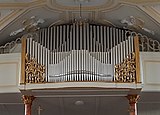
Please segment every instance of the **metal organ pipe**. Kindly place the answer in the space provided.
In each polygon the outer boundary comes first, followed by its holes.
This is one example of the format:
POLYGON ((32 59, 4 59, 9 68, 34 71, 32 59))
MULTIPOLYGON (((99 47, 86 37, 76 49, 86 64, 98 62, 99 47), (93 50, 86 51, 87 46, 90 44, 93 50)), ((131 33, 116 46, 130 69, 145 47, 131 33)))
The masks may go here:
MULTIPOLYGON (((59 52, 59 63, 62 59, 62 26, 60 26, 60 38, 58 39, 60 39, 59 52)), ((62 71, 61 69, 61 71, 60 74, 62 71)))
POLYGON ((31 48, 32 51, 32 55, 31 55, 34 59, 35 57, 35 41, 32 41, 32 45, 31 43, 32 49, 31 48))
MULTIPOLYGON (((97 60, 101 61, 99 60, 101 60, 100 57, 100 26, 97 26, 97 51, 95 51, 95 55, 97 52, 97 60)), ((98 72, 98 64, 99 63, 95 62, 95 66, 96 70, 95 71, 95 76, 94 77, 96 78, 96 82, 98 80, 98 76, 96 76, 96 75, 98 72)))
POLYGON ((131 52, 134 52, 134 41, 133 43, 134 39, 134 36, 131 35, 131 52))
MULTIPOLYGON (((104 39, 103 33, 103 29, 104 29, 102 25, 100 28, 101 35, 100 33, 101 40, 100 44, 101 42, 100 53, 102 66, 104 68, 104 45, 102 44, 103 42, 101 41, 104 41, 103 37, 104 39)), ((98 77, 100 81, 104 79, 99 77, 98 77)), ((104 69, 103 70, 102 72, 104 73, 104 69)), ((98 70, 99 72, 99 68, 98 66, 98 70)), ((97 72, 97 74, 98 74, 98 73, 97 72)))
POLYGON ((78 28, 80 28, 79 32, 80 36, 79 34, 80 38, 80 48, 78 52, 79 56, 79 67, 78 72, 79 70, 79 74, 78 77, 79 75, 79 80, 82 81, 83 75, 81 77, 80 73, 81 73, 83 68, 82 64, 83 64, 82 51, 82 26, 84 25, 82 25, 78 28))
MULTIPOLYGON (((134 52, 134 43, 132 35, 126 36, 128 31, 121 29, 110 27, 99 25, 94 25, 86 23, 82 25, 79 25, 75 23, 70 25, 65 25, 55 26, 45 29, 40 30, 39 34, 39 38, 37 41, 32 38, 27 38, 27 52, 30 57, 37 58, 38 63, 46 66, 46 81, 49 82, 75 81, 107 81, 108 77, 104 75, 110 74, 109 66, 113 66, 122 62, 126 57, 130 53, 134 52), (54 65, 52 66, 59 71, 53 70, 52 74, 54 73, 52 77, 49 76, 49 69, 50 65, 54 65)), ((112 71, 114 72, 114 68, 112 71)))
POLYGON ((55 64, 55 57, 56 53, 55 55, 56 50, 55 52, 56 48, 56 26, 54 26, 53 29, 53 35, 54 33, 53 40, 53 50, 52 51, 53 55, 53 59, 52 64, 55 64))
POLYGON ((126 42, 125 33, 126 32, 122 31, 123 44, 123 55, 124 53, 123 58, 127 57, 126 56, 126 42))
MULTIPOLYGON (((86 57, 86 51, 85 53, 86 45, 86 24, 84 24, 83 27, 83 41, 82 42, 83 44, 82 57, 83 62, 82 67, 83 67, 82 71, 84 72, 86 69, 86 59, 85 61, 86 57)), ((83 76, 82 81, 85 81, 86 79, 86 75, 84 73, 83 76)))
MULTIPOLYGON (((90 36, 89 24, 87 22, 86 27, 87 25, 86 29, 87 27, 86 35, 87 33, 87 39, 86 37, 87 41, 86 50, 85 49, 86 55, 86 60, 88 60, 86 63, 86 67, 87 65, 86 69, 87 71, 91 70, 89 69, 90 65, 89 66, 90 62, 89 54, 90 48, 90 38, 89 34, 90 36)), ((89 76, 88 74, 86 80, 89 81, 90 74, 89 76)))
POLYGON ((33 54, 32 53, 32 49, 33 47, 32 42, 32 38, 28 38, 30 39, 29 42, 29 50, 30 58, 31 58, 33 54))
POLYGON ((26 53, 29 54, 30 54, 29 49, 30 49, 29 44, 30 43, 29 40, 31 39, 27 39, 26 42, 27 46, 26 50, 27 49, 26 53))
POLYGON ((116 48, 112 47, 112 44, 115 42, 111 39, 113 39, 112 36, 112 28, 109 29, 110 33, 109 35, 110 35, 108 39, 110 39, 110 43, 111 55, 111 65, 115 65, 115 58, 114 60, 115 57, 114 53, 115 53, 114 49, 116 48), (112 41, 113 41, 113 42, 112 43, 112 41))
MULTIPOLYGON (((92 25, 90 25, 90 43, 89 56, 89 72, 92 72, 92 69, 91 68, 93 64, 91 54, 92 51, 93 53, 92 48, 93 50, 92 44, 93 46, 93 39, 94 35, 93 37, 93 31, 92 33, 93 29, 92 25)), ((89 74, 89 82, 91 80, 92 82, 92 77, 91 76, 93 75, 89 74)))
POLYGON ((107 50, 106 43, 107 45, 106 41, 107 43, 106 32, 106 27, 104 26, 103 32, 104 36, 103 37, 103 41, 101 42, 104 42, 104 49, 103 47, 104 51, 103 55, 105 56, 103 56, 104 60, 104 64, 108 63, 107 62, 107 50))
MULTIPOLYGON (((73 69, 73 64, 72 66, 73 62, 72 52, 73 40, 73 36, 72 38, 73 34, 72 35, 73 31, 73 25, 71 25, 70 28, 70 33, 69 31, 70 35, 69 37, 70 45, 70 50, 69 48, 70 56, 70 68, 69 72, 72 72, 73 71, 72 67, 73 69)), ((73 75, 71 73, 70 78, 70 80, 73 81, 73 75)))
POLYGON ((106 43, 107 47, 106 46, 107 50, 107 58, 106 62, 107 64, 111 64, 111 53, 110 44, 109 46, 110 41, 108 40, 110 40, 109 33, 109 27, 106 28, 108 29, 104 32, 107 33, 106 40, 107 38, 107 45, 106 43))
POLYGON ((131 52, 131 43, 130 36, 128 36, 128 51, 129 49, 128 54, 132 53, 131 52))
MULTIPOLYGON (((72 71, 76 70, 76 65, 74 65, 74 63, 77 63, 75 62, 75 50, 76 50, 76 34, 75 35, 76 31, 75 31, 76 30, 76 24, 75 23, 73 23, 73 52, 72 53, 73 53, 73 59, 72 62, 73 62, 73 70, 72 71)), ((75 79, 76 77, 73 78, 73 81, 75 81, 75 79)), ((73 76, 75 76, 73 75, 73 76)))
POLYGON ((128 40, 127 37, 127 33, 125 33, 125 55, 126 53, 125 58, 128 54, 128 42, 127 44, 128 40))
MULTIPOLYGON (((66 39, 66 35, 65 33, 65 38, 64 47, 65 57, 67 56, 67 44, 66 41, 67 43, 66 39)), ((66 58, 64 61, 64 74, 66 74, 67 70, 67 66, 66 61, 67 63, 66 58)), ((67 80, 67 76, 65 77, 64 75, 64 80, 66 81, 67 80)))
POLYGON ((72 74, 74 65, 72 64, 74 64, 73 61, 74 60, 73 55, 72 48, 73 50, 73 25, 71 25, 70 28, 70 37, 69 35, 70 47, 69 51, 70 53, 70 68, 69 73, 71 73, 70 76, 70 80, 73 81, 73 77, 74 77, 72 74))
POLYGON ((95 82, 95 78, 94 75, 96 71, 96 67, 95 64, 96 66, 95 59, 93 57, 94 53, 96 56, 96 37, 97 39, 96 33, 97 35, 96 30, 96 26, 94 24, 93 29, 94 38, 93 45, 93 51, 92 56, 93 66, 91 66, 93 74, 92 78, 95 82))
MULTIPOLYGON (((104 52, 103 53, 104 57, 103 55, 104 59, 104 64, 109 64, 108 61, 109 57, 108 59, 108 54, 107 41, 108 41, 106 33, 107 33, 106 26, 104 26, 103 32, 104 34, 102 43, 104 40, 104 52)), ((108 74, 108 70, 104 70, 103 72, 107 71, 108 74)), ((102 81, 104 80, 105 82, 105 78, 103 78, 102 81)))
MULTIPOLYGON (((69 25, 67 25, 67 71, 67 75, 70 71, 70 58, 69 60, 70 54, 68 54, 70 52, 69 49, 70 47, 69 44, 70 46, 69 42, 70 44, 69 40, 69 36, 70 30, 69 29, 69 25)), ((70 79, 71 79, 69 74, 68 76, 68 80, 71 81, 70 79)))
POLYGON ((38 63, 38 42, 36 40, 35 45, 35 60, 36 58, 38 63))
POLYGON ((116 29, 116 40, 117 44, 116 42, 117 46, 116 44, 117 57, 116 56, 117 60, 117 64, 121 63, 120 62, 120 50, 119 43, 121 42, 119 42, 118 29, 116 29))
POLYGON ((121 34, 121 31, 123 31, 123 30, 119 30, 119 34, 118 34, 120 42, 120 64, 123 60, 123 47, 122 42, 123 42, 121 34))

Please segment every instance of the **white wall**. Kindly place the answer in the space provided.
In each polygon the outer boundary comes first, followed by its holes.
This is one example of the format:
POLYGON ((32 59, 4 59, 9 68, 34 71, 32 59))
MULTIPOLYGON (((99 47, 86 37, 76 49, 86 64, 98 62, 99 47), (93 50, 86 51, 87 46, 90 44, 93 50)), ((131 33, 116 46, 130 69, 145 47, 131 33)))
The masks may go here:
POLYGON ((160 53, 158 52, 141 52, 140 55, 141 72, 141 76, 143 85, 143 89, 141 90, 146 91, 160 91, 160 53))
POLYGON ((0 57, 0 93, 10 93, 19 92, 18 86, 20 75, 21 69, 20 64, 21 66, 21 54, 19 53, 12 53, 10 54, 1 54, 0 57))

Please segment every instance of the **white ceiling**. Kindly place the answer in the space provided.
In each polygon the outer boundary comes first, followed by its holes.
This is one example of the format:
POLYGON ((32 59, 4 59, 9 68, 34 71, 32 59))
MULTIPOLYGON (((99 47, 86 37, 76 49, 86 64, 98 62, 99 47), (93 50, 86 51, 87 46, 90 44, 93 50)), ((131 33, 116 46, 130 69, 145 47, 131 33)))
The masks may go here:
POLYGON ((22 36, 22 34, 18 34, 18 35, 13 37, 9 36, 11 32, 12 32, 23 27, 22 23, 24 19, 28 19, 33 16, 36 16, 37 18, 41 18, 45 20, 45 23, 41 24, 41 28, 47 27, 51 25, 58 24, 68 23, 69 22, 75 18, 79 18, 79 3, 83 4, 82 5, 82 18, 88 19, 93 22, 95 23, 99 23, 120 27, 124 27, 125 25, 120 22, 122 19, 127 18, 130 16, 134 16, 135 18, 139 18, 144 21, 144 27, 150 30, 155 32, 155 35, 148 33, 143 30, 134 30, 153 38, 160 40, 159 35, 160 37, 160 13, 159 15, 160 9, 160 4, 159 0, 124 0, 0 0, 0 36, 1 34, 0 41, 0 45, 4 44, 7 42, 22 36))

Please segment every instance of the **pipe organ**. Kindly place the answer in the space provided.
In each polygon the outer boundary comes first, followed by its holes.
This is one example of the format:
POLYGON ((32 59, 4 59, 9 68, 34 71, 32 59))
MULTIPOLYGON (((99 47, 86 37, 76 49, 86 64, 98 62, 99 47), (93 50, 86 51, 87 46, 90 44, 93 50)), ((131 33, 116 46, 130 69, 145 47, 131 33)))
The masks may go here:
POLYGON ((115 71, 114 66, 123 62, 126 57, 130 54, 135 51, 133 37, 136 36, 132 32, 122 29, 111 27, 86 23, 82 25, 79 25, 74 23, 72 24, 59 25, 46 28, 42 29, 37 32, 39 38, 28 37, 26 41, 26 52, 30 58, 36 59, 37 63, 45 66, 45 73, 44 77, 46 82, 54 82, 75 81, 116 81, 115 75, 115 71))

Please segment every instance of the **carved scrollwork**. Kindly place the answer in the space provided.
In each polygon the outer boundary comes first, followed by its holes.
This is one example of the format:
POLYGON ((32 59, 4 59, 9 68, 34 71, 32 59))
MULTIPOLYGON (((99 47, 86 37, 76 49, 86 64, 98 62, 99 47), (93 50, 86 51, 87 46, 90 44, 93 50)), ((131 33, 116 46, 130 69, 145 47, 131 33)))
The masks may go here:
POLYGON ((3 46, 0 46, 0 54, 11 53, 13 52, 11 51, 15 51, 14 50, 19 43, 21 43, 21 38, 18 38, 14 41, 12 41, 7 43, 3 46))
POLYGON ((43 83, 45 80, 45 66, 42 65, 37 63, 36 59, 32 58, 30 60, 28 54, 26 54, 25 59, 25 72, 26 80, 25 78, 27 84, 28 83, 43 83))
POLYGON ((135 57, 135 53, 130 53, 132 54, 128 55, 126 59, 124 59, 124 61, 122 63, 115 65, 115 74, 116 82, 135 82, 136 80, 136 66, 135 57))
POLYGON ((32 105, 32 103, 35 98, 34 96, 23 95, 22 97, 24 104, 28 104, 32 105))
POLYGON ((141 52, 142 51, 155 52, 159 52, 160 50, 160 45, 159 41, 149 38, 145 36, 140 36, 139 43, 141 52))
POLYGON ((130 95, 126 96, 129 101, 129 104, 133 104, 137 103, 137 102, 140 97, 141 96, 134 94, 136 95, 130 95))

